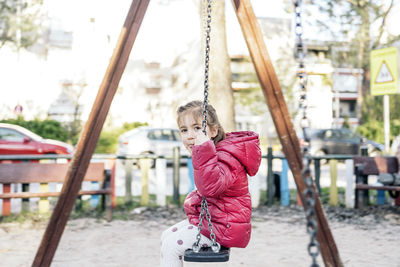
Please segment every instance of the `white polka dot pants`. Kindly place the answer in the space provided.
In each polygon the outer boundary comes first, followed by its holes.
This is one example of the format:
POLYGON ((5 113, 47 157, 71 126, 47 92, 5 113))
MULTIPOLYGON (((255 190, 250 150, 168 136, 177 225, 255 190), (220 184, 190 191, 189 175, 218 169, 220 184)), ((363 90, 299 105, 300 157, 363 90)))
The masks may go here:
MULTIPOLYGON (((182 262, 184 253, 186 249, 192 248, 193 243, 196 241, 196 237, 198 232, 198 227, 190 224, 187 219, 172 226, 163 232, 161 236, 161 244, 160 267, 180 267, 184 264, 182 262)), ((211 246, 212 242, 210 239, 202 235, 201 236, 200 245, 204 245, 211 246)))

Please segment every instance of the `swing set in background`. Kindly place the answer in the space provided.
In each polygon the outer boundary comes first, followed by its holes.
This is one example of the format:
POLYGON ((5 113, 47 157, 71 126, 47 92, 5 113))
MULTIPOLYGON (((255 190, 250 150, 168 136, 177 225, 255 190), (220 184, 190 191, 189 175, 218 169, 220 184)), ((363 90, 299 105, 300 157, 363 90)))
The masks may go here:
MULTIPOLYGON (((299 194, 307 217, 307 231, 312 239, 308 247, 308 252, 313 260, 312 266, 318 266, 315 260, 320 250, 325 266, 343 266, 337 247, 327 221, 317 192, 310 175, 309 166, 310 158, 305 152, 303 157, 299 144, 282 91, 268 53, 260 27, 249 0, 232 0, 233 5, 247 45, 267 104, 275 125, 284 153, 294 177, 298 192, 305 194, 299 194)), ((93 105, 90 115, 80 138, 66 177, 65 182, 42 239, 33 262, 32 266, 37 267, 50 266, 68 219, 73 207, 91 158, 96 146, 108 112, 122 75, 126 66, 131 50, 136 38, 150 0, 133 0, 115 49, 93 105)), ((296 17, 296 34, 301 42, 300 1, 295 1, 296 17)), ((305 91, 304 67, 300 61, 300 70, 298 74, 303 93, 305 91)), ((300 41, 299 51, 304 50, 300 41)), ((212 0, 207 0, 209 5, 212 0)))

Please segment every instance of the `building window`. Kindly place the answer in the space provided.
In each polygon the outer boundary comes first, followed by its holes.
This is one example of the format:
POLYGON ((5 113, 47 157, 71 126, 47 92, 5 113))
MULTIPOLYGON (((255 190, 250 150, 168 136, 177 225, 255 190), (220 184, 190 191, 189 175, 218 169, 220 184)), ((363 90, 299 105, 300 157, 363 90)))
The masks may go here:
POLYGON ((340 105, 340 116, 341 118, 348 117, 352 118, 356 117, 356 100, 341 100, 340 105))

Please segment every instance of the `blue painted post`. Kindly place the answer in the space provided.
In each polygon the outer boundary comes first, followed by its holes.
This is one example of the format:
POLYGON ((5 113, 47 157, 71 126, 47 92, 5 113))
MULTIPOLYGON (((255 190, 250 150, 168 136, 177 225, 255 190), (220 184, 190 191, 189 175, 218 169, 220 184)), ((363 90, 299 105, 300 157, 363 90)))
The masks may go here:
POLYGON ((384 205, 386 201, 385 192, 384 190, 377 190, 377 205, 384 205))
MULTIPOLYGON (((99 195, 91 195, 90 202, 91 209, 92 208, 94 208, 98 206, 99 202, 99 195)), ((92 190, 96 190, 100 189, 100 186, 98 182, 97 181, 93 181, 92 180, 91 185, 92 190)))
POLYGON ((290 193, 288 183, 288 172, 289 168, 287 160, 285 159, 286 158, 282 159, 282 169, 280 179, 280 187, 281 205, 284 206, 289 206, 290 202, 290 193))
POLYGON ((192 192, 193 191, 195 187, 194 178, 193 169, 192 158, 188 158, 187 162, 188 174, 189 180, 189 184, 188 193, 192 192))

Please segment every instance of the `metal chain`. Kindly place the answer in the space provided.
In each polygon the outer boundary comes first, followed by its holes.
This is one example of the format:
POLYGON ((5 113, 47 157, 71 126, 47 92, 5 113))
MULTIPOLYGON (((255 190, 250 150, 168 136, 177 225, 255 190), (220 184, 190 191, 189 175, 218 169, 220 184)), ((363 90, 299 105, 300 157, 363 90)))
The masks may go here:
POLYGON ((208 4, 207 9, 207 20, 206 35, 205 58, 204 89, 203 113, 203 120, 202 125, 204 134, 206 134, 207 120, 207 111, 208 99, 209 77, 209 63, 210 43, 211 21, 211 0, 207 0, 208 4))
MULTIPOLYGON (((301 18, 301 0, 297 0, 294 2, 295 10, 295 31, 297 38, 295 49, 295 56, 299 63, 298 71, 297 72, 297 76, 299 80, 300 90, 300 98, 299 107, 302 112, 302 116, 300 124, 302 129, 309 127, 309 121, 307 117, 307 109, 308 105, 306 92, 307 76, 305 68, 304 59, 307 52, 305 45, 302 38, 303 30, 301 18)), ((307 135, 304 131, 303 134, 306 142, 310 140, 306 140, 307 135)))
POLYGON ((318 230, 318 226, 315 217, 315 193, 312 187, 312 179, 310 170, 309 166, 310 162, 310 157, 306 156, 303 163, 302 178, 306 185, 306 189, 303 191, 303 195, 306 201, 306 208, 307 232, 310 237, 310 241, 308 245, 308 253, 312 259, 311 267, 319 267, 318 262, 317 264, 316 259, 319 254, 319 244, 316 238, 318 230))
POLYGON ((204 213, 203 200, 204 199, 203 197, 201 204, 201 209, 199 217, 198 232, 196 236, 196 240, 194 244, 192 246, 193 251, 197 253, 200 251, 200 244, 201 235, 201 231, 203 227, 202 221, 203 222, 205 211, 204 213))
MULTIPOLYGON (((311 267, 317 267, 319 266, 316 261, 320 249, 319 244, 316 238, 318 230, 318 226, 315 217, 315 200, 316 196, 313 187, 313 182, 310 169, 311 157, 309 150, 309 145, 303 147, 303 161, 302 178, 307 188, 303 192, 303 196, 306 202, 306 208, 307 232, 310 237, 310 241, 308 245, 308 253, 312 259, 311 267)), ((306 54, 306 49, 302 39, 303 30, 301 16, 301 0, 294 0, 295 16, 295 31, 297 38, 295 53, 295 55, 299 62, 299 68, 297 74, 299 80, 300 90, 300 100, 299 107, 302 112, 302 116, 300 124, 303 134, 304 139, 308 145, 309 143, 309 138, 306 130, 310 125, 307 115, 307 96, 306 94, 307 76, 304 63, 304 59, 306 54)))
POLYGON ((204 216, 207 220, 208 224, 208 228, 210 232, 210 236, 212 243, 211 247, 214 253, 215 252, 216 253, 220 251, 221 246, 220 245, 216 240, 216 236, 213 232, 213 226, 211 220, 211 215, 209 212, 208 204, 206 199, 204 196, 202 199, 201 205, 201 209, 199 217, 198 232, 196 236, 196 240, 192 247, 193 251, 197 253, 198 252, 199 252, 201 248, 200 245, 201 235, 201 231, 203 228, 203 222, 204 216))
MULTIPOLYGON (((209 85, 209 63, 210 43, 211 21, 211 0, 207 0, 208 4, 207 9, 207 19, 206 36, 205 59, 205 71, 204 88, 203 115, 203 120, 202 125, 203 129, 203 133, 206 134, 207 120, 208 91, 209 85)), ((196 240, 192 247, 193 251, 197 253, 201 250, 200 243, 201 235, 201 231, 203 227, 203 219, 206 218, 208 223, 208 228, 210 232, 210 236, 212 243, 211 248, 216 253, 220 251, 220 244, 216 241, 216 237, 213 231, 213 226, 211 220, 211 215, 208 208, 208 204, 206 198, 203 196, 201 204, 201 209, 199 217, 198 232, 196 236, 196 240)))

